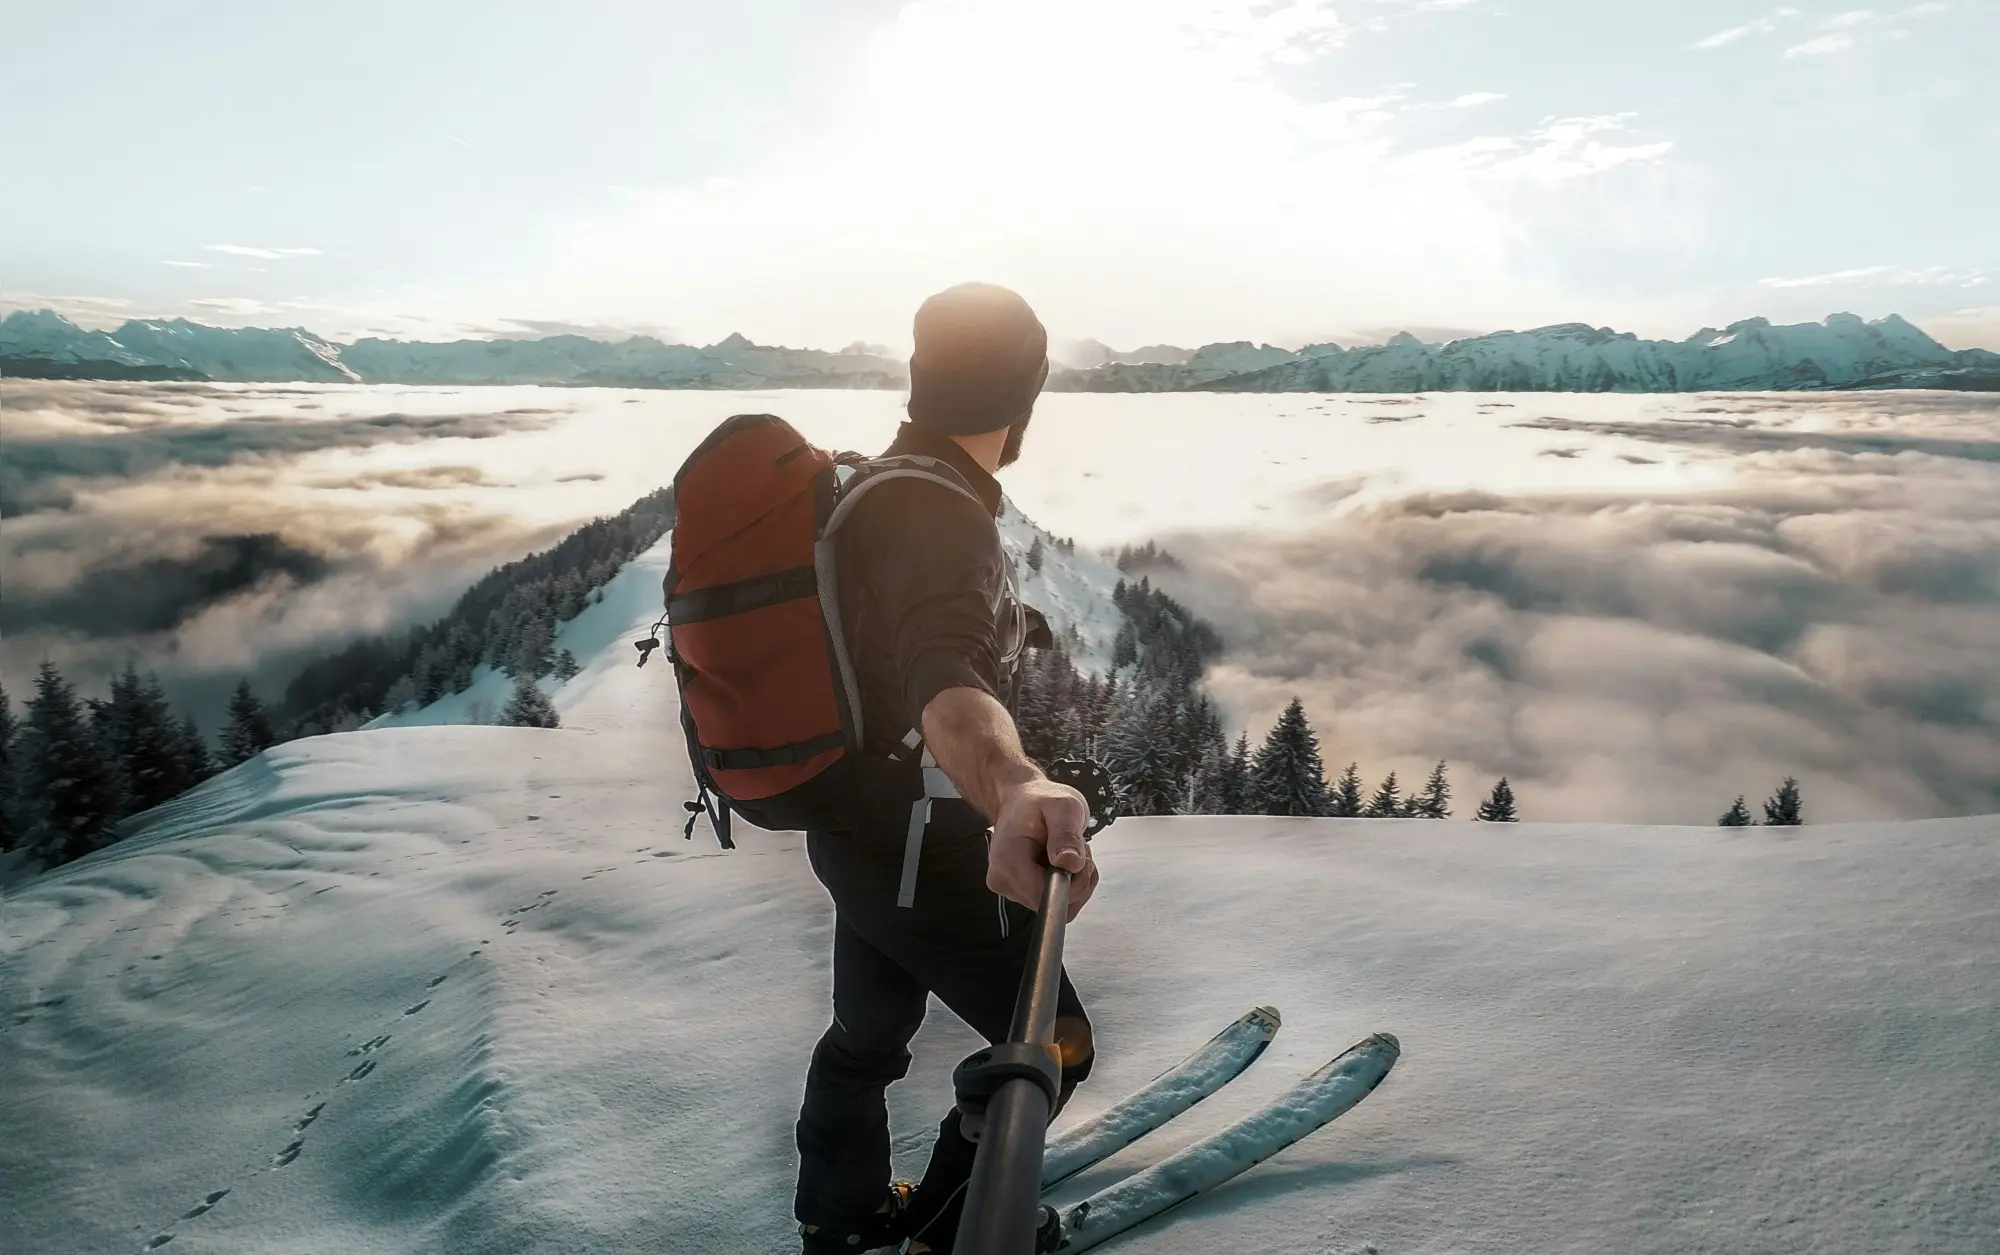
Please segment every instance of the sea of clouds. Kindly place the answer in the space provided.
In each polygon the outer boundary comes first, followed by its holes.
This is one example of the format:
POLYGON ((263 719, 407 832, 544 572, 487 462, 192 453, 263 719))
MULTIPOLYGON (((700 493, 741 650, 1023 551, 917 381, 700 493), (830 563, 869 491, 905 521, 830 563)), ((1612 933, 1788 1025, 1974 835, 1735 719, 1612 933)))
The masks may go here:
MULTIPOLYGON (((1787 774, 1803 780, 1811 819, 1926 816, 2000 811, 2000 397, 1909 393, 1655 397, 1432 395, 1420 397, 1044 397, 1022 464, 1005 475, 1012 498, 1041 523, 1091 546, 1158 538, 1186 565, 1157 577, 1219 626, 1228 647, 1209 680, 1231 723, 1260 732, 1293 694, 1304 698, 1334 769, 1356 759, 1370 779, 1452 761, 1463 810, 1495 775, 1510 775, 1531 818, 1706 823, 1740 792, 1757 800, 1787 774)), ((783 412, 822 444, 874 449, 892 434, 901 398, 887 393, 641 393, 597 389, 264 387, 0 382, 0 678, 18 701, 42 658, 54 659, 89 693, 128 658, 159 672, 175 696, 210 714, 239 674, 275 693, 301 663, 354 638, 435 616, 475 577, 659 486, 712 423, 743 409, 783 412)))

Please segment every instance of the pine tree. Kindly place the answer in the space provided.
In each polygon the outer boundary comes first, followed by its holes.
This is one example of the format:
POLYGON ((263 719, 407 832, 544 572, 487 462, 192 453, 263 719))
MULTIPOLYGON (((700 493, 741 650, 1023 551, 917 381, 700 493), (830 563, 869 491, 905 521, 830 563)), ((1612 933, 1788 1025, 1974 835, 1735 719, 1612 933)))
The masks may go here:
POLYGON ((565 647, 556 654, 553 673, 559 681, 566 682, 580 673, 581 667, 572 651, 565 647))
POLYGON ((1447 764, 1441 760, 1433 769, 1421 790, 1410 797, 1406 810, 1409 817, 1441 820, 1448 818, 1451 812, 1449 806, 1451 791, 1447 776, 1447 764))
MULTIPOLYGON (((1211 788, 1221 764, 1229 756, 1229 748, 1221 729, 1220 719, 1206 696, 1197 694, 1192 705, 1183 709, 1177 722, 1176 770, 1181 780, 1182 801, 1180 811, 1191 814, 1213 813, 1211 788)), ((1195 691, 1196 685, 1188 682, 1183 689, 1184 693, 1195 691)))
POLYGON ((1025 562, 1031 571, 1038 573, 1042 570, 1045 556, 1043 542, 1041 536, 1037 534, 1031 544, 1025 556, 1025 562))
POLYGON ((1404 816, 1404 806, 1396 772, 1391 771, 1381 784, 1363 809, 1362 816, 1373 818, 1399 818, 1404 816))
POLYGON ((183 772, 191 786, 212 777, 216 771, 216 765, 205 740, 191 715, 184 715, 177 726, 177 743, 183 772))
POLYGON ((20 837, 15 817, 18 794, 16 779, 16 754, 15 744, 19 726, 4 686, 0 686, 0 852, 12 850, 20 837))
POLYGON ((1359 817, 1364 813, 1365 805, 1357 763, 1351 762, 1342 774, 1332 791, 1330 814, 1339 817, 1359 817))
POLYGON ((226 724, 221 737, 221 761, 224 768, 231 768, 255 756, 276 743, 278 739, 272 728, 266 710, 244 677, 240 680, 228 703, 226 724))
POLYGON ((1241 734, 1233 749, 1219 759, 1209 791, 1209 804, 1214 814, 1239 815, 1252 813, 1251 792, 1253 765, 1246 731, 1241 734))
POLYGON ((1488 822, 1514 822, 1518 820, 1514 795, 1507 779, 1504 775, 1497 781, 1488 797, 1477 810, 1476 819, 1488 822))
POLYGON ((1062 649, 1029 652, 1023 660, 1018 686, 1014 698, 1014 720, 1024 751, 1029 758, 1045 767, 1064 756, 1058 742, 1055 713, 1060 699, 1056 691, 1065 681, 1060 669, 1069 665, 1062 649))
POLYGON ((158 678, 150 675, 142 679, 129 661, 123 673, 112 680, 108 734, 105 744, 122 782, 122 814, 136 814, 175 798, 196 782, 188 773, 179 734, 158 678))
POLYGON ((393 713, 419 706, 417 685, 412 676, 406 675, 392 683, 381 700, 381 706, 384 713, 393 713))
POLYGON ((1118 785, 1122 809, 1130 815, 1174 814, 1179 808, 1181 791, 1175 752, 1177 712, 1172 692, 1139 686, 1133 690, 1106 736, 1104 758, 1118 785))
POLYGON ((1089 692, 1089 702, 1083 717, 1083 753, 1089 757, 1098 757, 1114 722, 1126 699, 1126 690, 1119 682, 1117 675, 1113 673, 1089 692))
POLYGON ((584 590, 577 571, 571 570, 563 573, 555 582, 553 589, 554 614, 558 620, 566 622, 581 612, 585 605, 584 590))
POLYGON ((1309 723, 1300 698, 1294 697, 1269 733, 1255 759, 1252 775, 1251 808, 1257 814, 1316 816, 1328 814, 1329 804, 1318 740, 1309 723))
POLYGON ((1718 826, 1751 826, 1754 822, 1743 795, 1739 795, 1730 808, 1717 819, 1718 826))
POLYGON ((1803 824, 1802 800, 1797 778, 1788 776, 1784 780, 1777 791, 1763 805, 1765 824, 1773 826, 1797 826, 1803 824))
POLYGON ((115 816, 117 780, 95 737, 91 733, 73 690, 50 661, 42 662, 20 739, 22 791, 28 802, 24 842, 51 866, 68 862, 108 843, 115 816))
POLYGON ((552 671, 555 658, 553 625, 548 611, 538 608, 518 627, 505 669, 514 677, 526 676, 535 679, 547 676, 552 671))
POLYGON ((1132 623, 1128 620, 1120 628, 1114 640, 1111 664, 1114 670, 1133 665, 1138 661, 1138 638, 1132 623))
POLYGON ((421 705, 427 705, 443 696, 445 682, 448 677, 451 663, 448 654, 438 646, 432 646, 421 653, 410 675, 415 692, 415 701, 421 705))
POLYGON ((511 698, 503 710, 499 721, 502 725, 547 728, 559 727, 560 721, 558 713, 533 677, 524 674, 517 677, 511 698))

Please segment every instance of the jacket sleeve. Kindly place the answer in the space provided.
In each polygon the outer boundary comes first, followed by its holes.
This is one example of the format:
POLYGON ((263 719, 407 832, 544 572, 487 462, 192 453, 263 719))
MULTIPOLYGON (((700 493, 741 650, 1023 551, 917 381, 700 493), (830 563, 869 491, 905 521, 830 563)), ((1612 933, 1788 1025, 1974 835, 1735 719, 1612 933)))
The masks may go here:
POLYGON ((971 687, 998 697, 1001 687, 996 619, 1004 587, 1003 558, 992 523, 981 506, 946 489, 916 480, 882 484, 874 510, 859 511, 873 597, 883 614, 889 647, 910 727, 919 725, 923 711, 937 694, 952 687, 971 687))

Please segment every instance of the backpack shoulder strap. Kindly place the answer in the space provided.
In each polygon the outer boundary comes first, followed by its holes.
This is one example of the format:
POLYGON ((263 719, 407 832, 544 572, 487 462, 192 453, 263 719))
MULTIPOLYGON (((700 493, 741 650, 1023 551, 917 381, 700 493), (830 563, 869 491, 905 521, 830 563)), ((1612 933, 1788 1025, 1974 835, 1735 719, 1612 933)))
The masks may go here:
POLYGON ((983 506, 977 494, 957 471, 943 460, 922 455, 906 454, 836 464, 834 471, 839 488, 836 503, 821 530, 821 538, 829 538, 838 531, 852 511, 873 487, 897 479, 915 479, 937 484, 983 506))
MULTIPOLYGON (((832 469, 836 487, 834 502, 819 530, 814 551, 815 583, 840 682, 841 696, 855 747, 862 744, 863 728, 860 689, 840 612, 836 539, 840 528, 873 487, 901 478, 931 482, 983 506, 978 496, 956 470, 942 460, 921 455, 898 455, 871 459, 837 459, 832 469)), ((917 745, 906 745, 897 757, 913 754, 917 745)))

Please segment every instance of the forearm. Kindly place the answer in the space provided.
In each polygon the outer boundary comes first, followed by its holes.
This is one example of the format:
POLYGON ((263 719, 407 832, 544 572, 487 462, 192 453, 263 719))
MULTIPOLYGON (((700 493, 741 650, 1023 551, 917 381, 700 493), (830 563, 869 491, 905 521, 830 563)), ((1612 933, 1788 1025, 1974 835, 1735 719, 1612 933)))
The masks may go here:
POLYGON ((924 708, 922 719, 924 740, 936 761, 957 788, 963 798, 990 820, 997 819, 1005 792, 1042 777, 1042 773, 1024 753, 1013 720, 1004 706, 988 693, 968 686, 942 689, 924 708))

